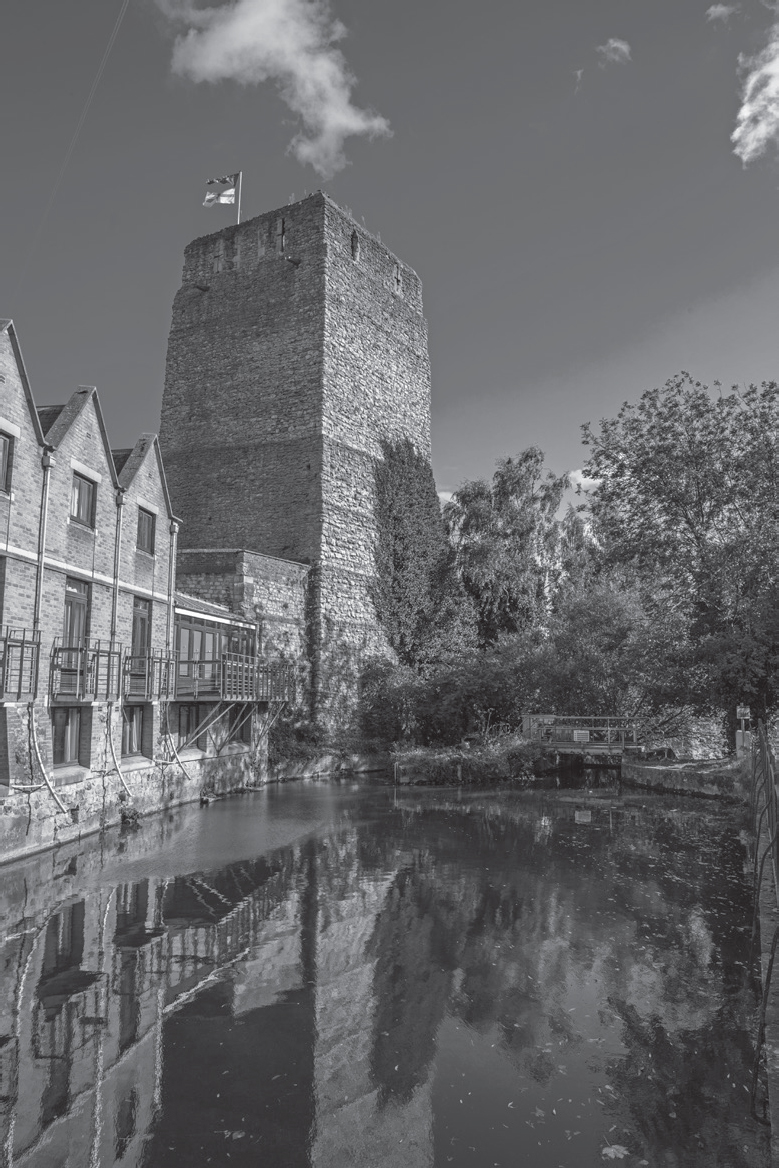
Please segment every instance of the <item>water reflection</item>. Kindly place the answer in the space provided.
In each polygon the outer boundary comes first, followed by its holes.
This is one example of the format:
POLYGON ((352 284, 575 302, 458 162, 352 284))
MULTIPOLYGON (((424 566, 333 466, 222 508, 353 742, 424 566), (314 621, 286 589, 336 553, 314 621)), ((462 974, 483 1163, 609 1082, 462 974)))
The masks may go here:
MULTIPOLYGON (((732 813, 585 795, 460 794, 370 791, 340 796, 336 821, 291 846, 199 871, 155 872, 124 884, 99 878, 116 861, 95 843, 55 863, 54 878, 23 886, 10 868, 2 890, 6 942, 0 952, 0 1142, 3 1168, 66 1168, 255 1165, 284 1168, 505 1165, 576 1168, 618 1159, 655 1166, 757 1166, 769 1163, 767 1135, 748 1115, 754 990, 746 964, 750 918, 744 849, 732 813)), ((243 801, 224 813, 242 822, 263 809, 243 801)), ((127 865, 144 845, 142 835, 122 842, 127 865)))

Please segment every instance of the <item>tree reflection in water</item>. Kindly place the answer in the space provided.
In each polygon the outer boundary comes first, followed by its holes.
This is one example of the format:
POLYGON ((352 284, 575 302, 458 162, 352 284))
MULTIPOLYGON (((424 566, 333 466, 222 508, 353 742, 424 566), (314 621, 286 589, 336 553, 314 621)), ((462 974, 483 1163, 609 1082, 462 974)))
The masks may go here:
MULTIPOLYGON (((145 857, 144 879, 116 884, 116 858, 89 844, 56 881, 17 894, 7 881, 4 920, 24 919, 4 943, 0 1019, 0 1164, 63 1168, 224 1164, 314 1168, 533 1164, 535 1168, 576 1168, 618 1159, 655 1166, 758 1168, 769 1163, 768 1136, 749 1114, 755 991, 747 961, 751 906, 736 812, 689 803, 626 800, 609 791, 595 796, 301 790, 278 795, 278 806, 305 804, 313 826, 304 842, 214 867, 214 833, 208 838, 209 869, 170 872, 170 862, 145 857)), ((207 821, 226 838, 264 805, 243 802, 207 821)), ((144 844, 141 837, 125 845, 123 864, 144 844)))

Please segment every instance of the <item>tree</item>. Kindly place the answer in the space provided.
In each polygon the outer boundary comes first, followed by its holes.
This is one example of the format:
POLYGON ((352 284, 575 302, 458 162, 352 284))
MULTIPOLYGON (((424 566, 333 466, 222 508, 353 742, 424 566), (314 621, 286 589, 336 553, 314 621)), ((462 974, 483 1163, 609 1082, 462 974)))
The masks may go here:
POLYGON ((480 644, 492 644, 503 634, 514 634, 542 621, 549 611, 560 572, 560 536, 556 515, 569 478, 543 471, 543 452, 532 446, 514 458, 501 459, 490 483, 480 479, 464 483, 443 510, 454 552, 457 573, 476 610, 480 644))
POLYGON ((406 440, 396 443, 384 442, 374 470, 376 538, 374 552, 376 573, 373 588, 373 599, 378 617, 387 638, 402 664, 416 667, 429 663, 471 641, 473 618, 453 569, 453 561, 430 463, 406 440))
POLYGON ((590 514, 607 563, 631 565, 639 574, 648 573, 655 585, 654 603, 677 612, 692 646, 691 664, 698 670, 697 703, 703 708, 725 708, 732 741, 737 703, 748 702, 761 717, 777 707, 779 649, 777 556, 779 552, 779 455, 779 387, 774 381, 713 398, 706 387, 683 372, 659 388, 645 393, 637 405, 625 404, 615 419, 601 421, 598 433, 584 425, 584 440, 592 449, 583 473, 598 481, 590 496, 590 514))

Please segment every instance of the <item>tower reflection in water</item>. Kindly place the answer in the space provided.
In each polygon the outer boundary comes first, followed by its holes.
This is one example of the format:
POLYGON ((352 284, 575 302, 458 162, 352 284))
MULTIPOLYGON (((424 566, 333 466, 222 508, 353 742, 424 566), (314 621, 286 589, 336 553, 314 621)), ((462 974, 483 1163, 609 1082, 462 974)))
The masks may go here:
POLYGON ((370 816, 356 817, 351 803, 341 823, 294 846, 211 870, 102 886, 98 878, 79 896, 79 864, 100 873, 95 844, 54 873, 58 878, 24 893, 29 912, 8 917, 0 974, 0 1163, 6 1168, 260 1164, 273 1168, 516 1163, 519 1155, 540 1166, 595 1163, 608 1145, 664 1165, 767 1165, 765 1130, 749 1117, 751 987, 746 962, 748 905, 742 846, 725 816, 596 804, 589 817, 554 799, 448 799, 443 796, 373 797, 370 816))

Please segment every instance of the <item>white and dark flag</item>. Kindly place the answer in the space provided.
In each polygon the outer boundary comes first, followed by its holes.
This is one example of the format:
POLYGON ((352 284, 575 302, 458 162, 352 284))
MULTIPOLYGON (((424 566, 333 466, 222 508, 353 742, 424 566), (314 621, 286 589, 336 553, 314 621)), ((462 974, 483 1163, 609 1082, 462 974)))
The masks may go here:
POLYGON ((205 197, 203 205, 209 207, 218 204, 235 204, 236 198, 236 188, 238 180, 238 174, 237 174, 207 180, 207 186, 224 186, 227 188, 220 191, 207 191, 205 197))

